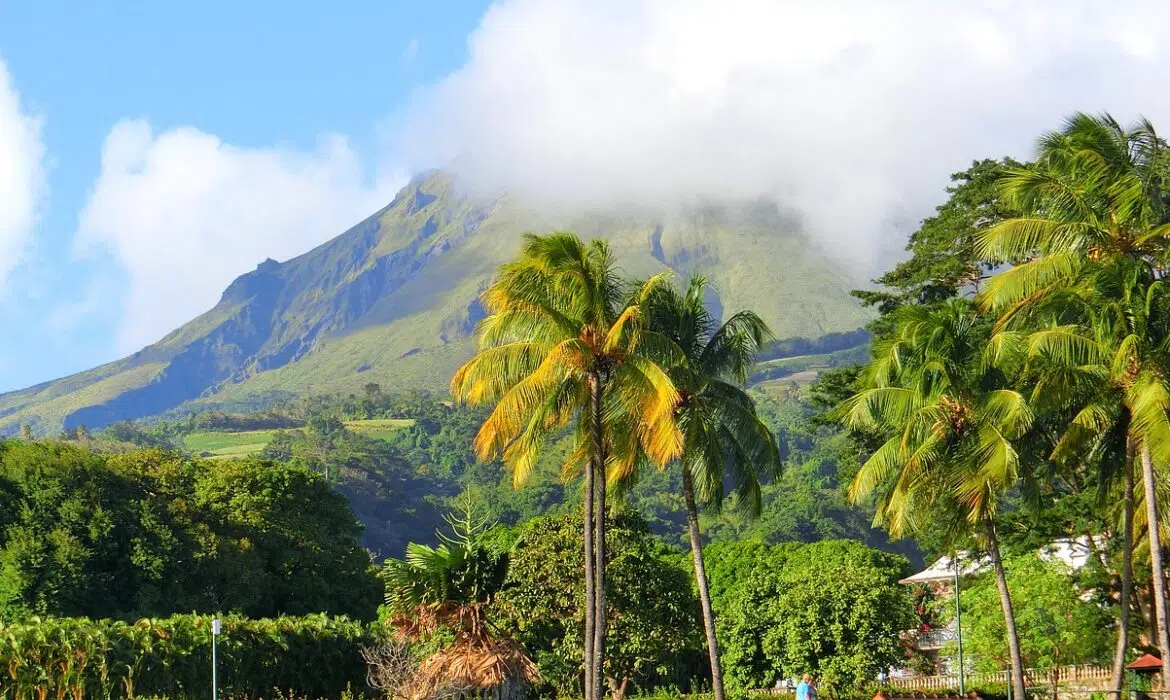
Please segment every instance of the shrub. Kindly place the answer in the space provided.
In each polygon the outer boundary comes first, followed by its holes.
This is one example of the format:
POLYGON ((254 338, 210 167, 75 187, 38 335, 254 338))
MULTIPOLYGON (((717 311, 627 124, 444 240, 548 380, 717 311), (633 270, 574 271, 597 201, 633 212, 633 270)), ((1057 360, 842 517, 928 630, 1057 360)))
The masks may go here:
POLYGON ((254 618, 325 613, 372 620, 383 591, 360 542, 361 527, 344 501, 321 477, 301 468, 254 459, 213 461, 186 458, 176 453, 150 449, 109 457, 58 443, 5 443, 0 443, 0 620, 16 622, 32 616, 110 618, 130 620, 193 612, 206 613, 229 610, 254 618))
MULTIPOLYGON (((0 626, 0 700, 53 697, 90 697, 123 698, 153 695, 177 698, 205 696, 211 689, 211 616, 182 615, 161 619, 143 619, 133 623, 82 618, 32 618, 23 622, 0 626)), ((219 686, 224 696, 272 697, 277 694, 312 697, 340 697, 346 692, 369 692, 362 648, 373 641, 370 628, 344 617, 310 616, 252 620, 234 616, 224 617, 217 645, 219 686)))

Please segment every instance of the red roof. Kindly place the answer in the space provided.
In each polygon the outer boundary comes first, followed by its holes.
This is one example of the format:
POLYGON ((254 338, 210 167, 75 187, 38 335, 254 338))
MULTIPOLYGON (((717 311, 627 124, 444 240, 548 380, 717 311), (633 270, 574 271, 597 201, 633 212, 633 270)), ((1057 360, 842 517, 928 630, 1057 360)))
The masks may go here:
POLYGON ((1126 666, 1127 669, 1136 671, 1143 670, 1157 670, 1162 668, 1162 660, 1156 656, 1149 654, 1145 654, 1140 657, 1126 666))

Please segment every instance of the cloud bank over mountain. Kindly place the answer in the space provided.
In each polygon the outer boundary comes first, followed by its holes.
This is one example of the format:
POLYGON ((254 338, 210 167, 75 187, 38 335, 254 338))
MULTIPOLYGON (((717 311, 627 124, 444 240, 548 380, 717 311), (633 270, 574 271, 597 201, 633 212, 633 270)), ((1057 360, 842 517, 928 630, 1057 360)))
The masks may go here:
MULTIPOLYGON (((1170 5, 1148 0, 1111 3, 983 0, 949 4, 925 0, 839 0, 829 3, 752 0, 503 0, 490 8, 470 37, 467 63, 435 84, 422 88, 386 123, 386 153, 355 153, 344 136, 324 135, 315 151, 234 146, 193 127, 154 132, 147 122, 128 120, 113 126, 104 145, 102 171, 80 220, 76 251, 108 250, 128 278, 116 350, 135 350, 214 304, 226 283, 268 256, 284 260, 328 239, 388 202, 404 173, 454 164, 466 183, 486 193, 517 192, 564 206, 672 205, 710 198, 768 198, 799 213, 806 233, 858 273, 875 274, 898 254, 909 231, 942 200, 948 176, 978 158, 1029 154, 1034 138, 1074 110, 1108 110, 1124 122, 1145 114, 1170 132, 1170 93, 1157 89, 1170 71, 1170 49, 1157 33, 1170 22, 1170 5), (388 178, 363 170, 362 163, 378 163, 388 178)), ((17 188, 0 189, 19 206, 0 209, 0 270, 23 243, 38 180, 37 122, 24 116, 0 74, 0 139, 18 143, 17 188)), ((13 178, 10 160, 0 165, 0 177, 13 178)))
POLYGON ((982 157, 1027 156, 1038 133, 1058 126, 1069 112, 1108 110, 1124 122, 1140 115, 1170 120, 1170 93, 1156 89, 1170 72, 1170 48, 1158 35, 1170 20, 1170 4, 1153 1, 1103 3, 898 0, 842 0, 821 3, 756 0, 504 0, 491 8, 470 40, 469 60, 462 68, 422 92, 394 123, 394 153, 414 168, 455 161, 472 182, 484 188, 518 190, 571 204, 623 201, 671 203, 705 197, 770 197, 803 213, 808 233, 864 269, 885 263, 917 221, 939 202, 949 174, 982 157))

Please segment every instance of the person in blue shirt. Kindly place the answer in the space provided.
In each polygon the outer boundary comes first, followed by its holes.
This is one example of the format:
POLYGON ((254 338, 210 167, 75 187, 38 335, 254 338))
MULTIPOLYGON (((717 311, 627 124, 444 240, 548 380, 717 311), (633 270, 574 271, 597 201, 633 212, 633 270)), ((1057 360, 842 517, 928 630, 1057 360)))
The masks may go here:
POLYGON ((806 673, 802 677, 796 688, 795 696, 795 700, 814 700, 815 696, 812 687, 812 679, 811 675, 806 673))

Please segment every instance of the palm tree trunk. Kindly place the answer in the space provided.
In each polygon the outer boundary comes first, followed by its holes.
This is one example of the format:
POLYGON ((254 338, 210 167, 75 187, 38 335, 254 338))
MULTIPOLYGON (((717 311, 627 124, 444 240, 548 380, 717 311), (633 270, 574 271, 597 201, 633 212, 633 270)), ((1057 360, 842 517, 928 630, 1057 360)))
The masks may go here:
POLYGON ((607 482, 605 468, 600 467, 597 477, 597 489, 594 542, 595 546, 595 574, 596 578, 595 591, 595 621, 593 645, 593 654, 597 676, 596 683, 598 700, 602 697, 604 690, 605 669, 604 662, 604 642, 607 630, 605 584, 606 560, 606 525, 607 513, 606 508, 607 482))
POLYGON ((1144 586, 1140 587, 1135 596, 1135 602, 1140 614, 1143 627, 1143 633, 1144 639, 1141 641, 1144 646, 1157 647, 1156 623, 1154 619, 1154 596, 1152 580, 1149 580, 1144 586), (1149 603, 1148 607, 1143 608, 1141 600, 1143 592, 1149 603), (1140 590, 1144 587, 1144 591, 1140 590))
POLYGON ((590 378, 593 428, 593 448, 591 458, 593 477, 589 496, 593 530, 592 598, 586 602, 591 608, 592 623, 586 641, 587 651, 592 663, 591 673, 588 677, 587 700, 600 700, 603 692, 602 683, 604 676, 605 599, 604 592, 605 560, 605 518, 606 476, 604 454, 604 440, 602 422, 602 377, 596 373, 590 378))
POLYGON ((1134 440, 1127 437, 1123 469, 1124 473, 1123 516, 1123 553, 1121 591, 1119 603, 1118 636, 1113 667, 1112 687, 1116 694, 1113 700, 1119 700, 1124 681, 1126 653, 1128 649, 1129 627, 1129 616, 1131 603, 1133 570, 1132 566, 1134 505, 1134 476, 1133 472, 1134 450, 1134 440))
MULTIPOLYGON (((584 641, 584 700, 599 700, 595 693, 597 673, 593 652, 593 644, 595 625, 595 587, 593 528, 596 458, 592 455, 585 465, 583 519, 585 596, 584 611, 585 622, 584 641)), ((591 383, 591 403, 598 404, 599 384, 594 379, 591 383)), ((594 425, 595 433, 600 426, 594 425)))
POLYGON ((994 525, 990 520, 986 524, 988 552, 991 557, 1004 618, 1011 665, 1011 680, 1013 695, 1017 700, 1024 700, 1026 696, 1022 657, 1012 603, 1008 589, 994 525))
POLYGON ((595 551, 595 598, 593 656, 595 664, 596 699, 600 700, 604 694, 604 681, 606 677, 604 662, 604 643, 606 632, 606 605, 605 590, 606 552, 605 539, 606 517, 606 477, 604 466, 598 470, 597 481, 596 511, 594 523, 595 529, 594 539, 595 551))
POLYGON ((714 622, 714 616, 706 574, 699 528, 698 517, 691 474, 688 467, 683 463, 682 470, 687 522, 694 562, 696 581, 698 585, 711 669, 712 688, 714 700, 724 700, 724 691, 719 649, 714 622))
POLYGON ((1159 522, 1156 499, 1155 477, 1152 458, 1148 445, 1142 444, 1142 472, 1144 493, 1147 510, 1147 525, 1154 592, 1153 609, 1153 619, 1159 651, 1163 661, 1162 672, 1163 689, 1170 689, 1170 641, 1167 634, 1167 615, 1165 581, 1164 577, 1159 522))

